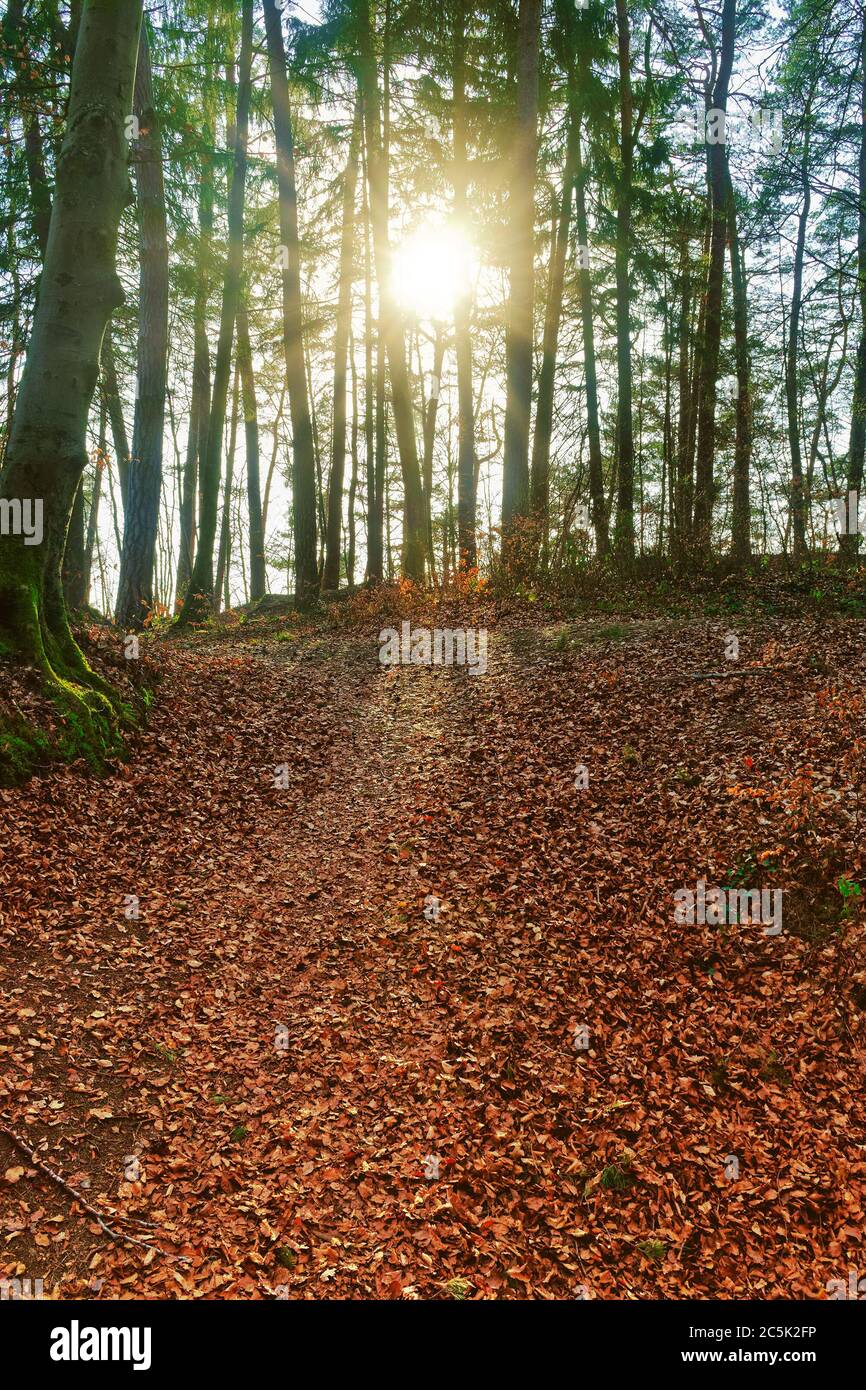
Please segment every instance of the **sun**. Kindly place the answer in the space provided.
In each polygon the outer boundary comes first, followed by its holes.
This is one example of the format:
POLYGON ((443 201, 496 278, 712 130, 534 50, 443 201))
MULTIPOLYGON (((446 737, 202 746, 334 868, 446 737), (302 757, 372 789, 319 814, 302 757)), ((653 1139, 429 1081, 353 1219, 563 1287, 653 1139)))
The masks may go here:
POLYGON ((392 259, 392 291, 404 308, 421 318, 433 320, 445 320, 452 316, 455 302, 470 283, 475 264, 472 247, 464 233, 452 223, 428 222, 416 228, 395 248, 392 259))

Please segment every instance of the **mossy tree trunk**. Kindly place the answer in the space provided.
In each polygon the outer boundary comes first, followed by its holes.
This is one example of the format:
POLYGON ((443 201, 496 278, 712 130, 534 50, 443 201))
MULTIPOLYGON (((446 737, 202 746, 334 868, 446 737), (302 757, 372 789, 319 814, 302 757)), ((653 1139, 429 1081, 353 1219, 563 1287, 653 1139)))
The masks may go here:
POLYGON ((56 189, 35 317, 0 485, 0 499, 41 502, 43 519, 41 543, 26 543, 34 537, 10 534, 0 538, 0 655, 16 658, 39 669, 52 692, 79 705, 82 723, 95 708, 107 713, 114 702, 111 690, 91 672, 70 632, 62 587, 61 564, 74 500, 87 459, 86 424, 98 373, 101 344, 108 319, 123 297, 115 266, 118 225, 124 205, 130 200, 125 123, 131 108, 143 0, 87 0, 83 10, 72 75, 67 124, 57 167, 56 189))

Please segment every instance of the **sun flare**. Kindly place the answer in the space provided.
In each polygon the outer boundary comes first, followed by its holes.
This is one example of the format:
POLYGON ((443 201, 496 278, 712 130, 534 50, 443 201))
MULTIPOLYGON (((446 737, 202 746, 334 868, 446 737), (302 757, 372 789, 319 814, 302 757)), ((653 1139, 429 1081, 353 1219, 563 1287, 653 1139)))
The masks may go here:
POLYGON ((426 223, 411 232, 395 249, 392 262, 392 285, 394 293, 403 307, 421 318, 443 320, 451 317, 455 302, 460 294, 470 283, 475 267, 474 252, 466 236, 455 226, 442 223, 426 223))

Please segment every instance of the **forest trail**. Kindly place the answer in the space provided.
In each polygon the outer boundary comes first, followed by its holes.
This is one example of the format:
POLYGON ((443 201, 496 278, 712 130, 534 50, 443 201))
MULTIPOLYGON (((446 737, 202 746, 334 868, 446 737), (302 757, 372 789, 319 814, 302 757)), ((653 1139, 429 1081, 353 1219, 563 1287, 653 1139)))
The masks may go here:
POLYGON ((116 1227, 159 1248, 112 1242, 0 1135, 7 1259, 62 1285, 63 1296, 118 1297, 132 1278, 146 1296, 609 1297, 722 1296, 734 1286, 762 1297, 816 1296, 846 1262, 862 1264, 863 1082, 862 933, 837 935, 830 905, 809 898, 809 856, 850 865, 859 830, 843 797, 811 819, 825 791, 863 775, 851 762, 865 659, 849 624, 753 624, 742 661, 769 668, 763 680, 695 684, 686 673, 717 666, 723 624, 663 623, 491 631, 487 671, 379 666, 373 634, 246 637, 161 644, 159 704, 130 764, 98 783, 63 768, 0 798, 4 1023, 0 1119, 30 1143, 116 1227), (702 876, 717 884, 748 863, 786 872, 786 932, 772 939, 758 927, 674 924, 671 894, 702 876), (805 822, 795 814, 806 746, 813 771, 805 822), (589 786, 575 787, 576 764, 589 768, 589 786))

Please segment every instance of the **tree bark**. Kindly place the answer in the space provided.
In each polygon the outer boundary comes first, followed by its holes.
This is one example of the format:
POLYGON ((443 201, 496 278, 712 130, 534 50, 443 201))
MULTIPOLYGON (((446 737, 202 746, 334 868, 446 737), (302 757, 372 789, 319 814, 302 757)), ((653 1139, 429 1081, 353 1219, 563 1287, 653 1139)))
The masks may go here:
POLYGON ((332 452, 328 499, 326 549, 322 586, 325 591, 339 588, 342 535, 342 520, 347 424, 347 355, 351 317, 354 262, 355 201, 361 121, 361 101, 357 99, 343 186, 341 245, 334 359, 332 452))
POLYGON ((379 294, 379 331, 386 351, 391 385, 391 399, 404 491, 404 528, 401 566, 404 577, 420 585, 424 582, 425 538, 423 494, 411 394, 406 360, 403 321, 391 288, 391 253, 389 237, 387 163, 381 138, 379 88, 373 44, 368 0, 360 0, 357 10, 358 66, 362 92, 374 258, 379 294))
POLYGON ((168 332, 168 247, 161 142, 153 99, 149 43, 145 24, 141 31, 134 100, 141 133, 136 145, 140 254, 137 390, 132 451, 124 513, 124 531, 115 619, 120 627, 141 628, 153 610, 153 568, 159 517, 167 372, 168 332))
POLYGON ((229 576, 231 553, 231 504, 240 398, 240 377, 239 366, 236 357, 228 447, 226 457, 222 512, 216 574, 214 586, 213 610, 216 614, 220 611, 221 595, 224 608, 229 607, 229 576))
POLYGON ((228 201, 228 251, 224 280, 220 322, 201 491, 201 513, 196 557, 188 589, 178 621, 184 623, 203 619, 210 612, 214 597, 214 555, 219 499, 220 463, 230 381, 233 334, 240 296, 243 256, 243 215, 247 160, 247 140, 250 102, 253 19, 253 0, 243 0, 242 26, 233 169, 228 201))
POLYGON ((103 341, 101 353, 101 362, 103 377, 103 388, 111 429, 123 505, 126 505, 130 451, 118 382, 111 321, 109 321, 103 341))
MULTIPOLYGON (((209 149, 203 156, 199 190, 196 285, 193 309, 193 339, 192 396, 180 507, 180 540, 175 589, 175 607, 179 606, 185 598, 195 557, 196 543, 196 501, 199 476, 204 467, 210 406, 210 354, 207 333, 207 310, 210 288, 209 264, 213 226, 214 189, 212 148, 215 142, 215 121, 212 101, 206 96, 205 142, 209 149)), ((211 22, 208 30, 209 38, 214 27, 211 22)))
POLYGON ((795 564, 803 564, 807 557, 806 528, 807 500, 805 496, 799 418, 798 364, 806 235, 811 205, 811 193, 809 167, 811 96, 806 106, 804 140, 800 172, 803 199, 799 215, 792 273, 792 294, 785 357, 785 390, 788 440, 791 459, 791 523, 793 535, 793 559, 795 564))
POLYGON ((39 501, 43 505, 43 543, 29 546, 23 534, 3 536, 0 546, 0 652, 20 657, 39 668, 49 684, 61 676, 100 692, 102 712, 111 690, 90 671, 70 632, 62 590, 60 569, 72 505, 87 460, 86 431, 89 409, 98 374, 101 344, 108 319, 123 297, 115 266, 118 226, 123 207, 130 200, 125 124, 131 106, 142 9, 141 0, 86 0, 73 68, 67 123, 58 164, 55 196, 38 302, 0 486, 0 498, 39 501))
MULTIPOLYGON (((586 395, 587 429, 589 457, 589 485, 592 519, 597 557, 604 560, 609 548, 607 511, 604 489, 592 296, 591 270, 589 264, 584 264, 578 270, 586 395)), ((586 205, 586 177, 582 159, 580 130, 576 135, 575 160, 575 219, 579 247, 588 247, 588 223, 586 205)))
POLYGON ((629 568, 634 561, 634 452, 632 410, 632 368, 631 364, 629 267, 631 243, 632 180, 633 162, 633 104, 630 68, 630 31, 626 0, 616 0, 616 10, 620 104, 620 176, 617 183, 615 258, 616 293, 617 379, 618 386, 617 433, 618 494, 614 543, 617 560, 622 567, 629 568))
MULTIPOLYGON (((858 244, 857 267, 859 300, 861 317, 860 332, 854 372, 854 383, 848 455, 846 496, 853 491, 856 495, 855 505, 859 517, 859 502, 863 479, 866 450, 866 12, 864 12, 860 54, 861 74, 861 128, 858 165, 858 244)), ((840 537, 840 557, 845 563, 856 560, 859 548, 859 529, 840 537)))
POLYGON ((503 541, 506 546, 515 521, 529 511, 529 450, 532 373, 534 278, 534 196, 537 156, 538 73, 541 20, 541 0, 519 0, 517 51, 517 76, 512 165, 509 198, 510 277, 506 335, 506 398, 504 432, 502 511, 503 541))
MULTIPOLYGON (((707 142, 707 164, 711 223, 709 257, 704 308, 704 322, 700 350, 697 410, 697 443, 693 535, 696 559, 702 561, 708 556, 711 542, 712 516, 716 490, 714 476, 716 392, 721 334, 721 321, 724 263, 728 221, 728 205, 726 181, 726 160, 724 142, 707 142)), ((722 30, 718 72, 710 99, 711 108, 725 112, 735 49, 736 0, 724 0, 722 11, 722 30)))
POLYGON ((302 606, 310 601, 318 587, 315 456, 303 350, 303 323, 293 134, 281 16, 274 0, 263 0, 271 83, 277 162, 281 237, 284 253, 282 275, 283 297, 283 334, 287 386, 292 424, 293 469, 293 518, 296 605, 302 606))
POLYGON ((737 387, 736 420, 732 507, 732 558, 739 567, 749 564, 751 556, 750 527, 750 475, 752 444, 752 409, 751 368, 748 335, 748 307, 744 259, 738 233, 736 204, 729 172, 727 172, 729 231, 729 247, 731 264, 737 387))
POLYGON ((254 603, 266 593, 267 585, 260 480, 260 454, 257 406, 246 298, 242 293, 237 316, 237 351, 240 373, 245 432, 250 560, 250 598, 254 603))
MULTIPOLYGON (((365 338, 365 408, 364 423, 367 496, 367 553, 366 580, 368 584, 381 583, 383 578, 384 441, 384 433, 382 440, 382 468, 380 472, 377 422, 384 412, 384 378, 377 359, 377 371, 374 379, 373 352, 372 276, 367 166, 365 144, 363 175, 363 201, 365 269, 364 274, 365 338), (379 387, 380 374, 382 378, 381 413, 379 387)), ((377 336, 378 356, 381 359, 381 338, 377 336)))
MULTIPOLYGON (((477 566, 474 407, 472 375, 471 314, 471 287, 467 282, 458 295, 454 310, 454 331, 458 400, 458 494, 457 507, 459 567, 464 572, 477 566)), ((466 0, 456 0, 452 86, 453 108, 453 197, 455 222, 466 231, 467 215, 467 172, 465 38, 466 0)))
POLYGON ((556 368, 559 332, 562 314, 566 264, 570 230, 574 182, 578 163, 579 117, 572 101, 569 111, 562 190, 551 255, 551 263, 544 325, 541 369, 539 373, 531 472, 531 494, 532 512, 542 527, 546 543, 548 523, 549 473, 556 368))

